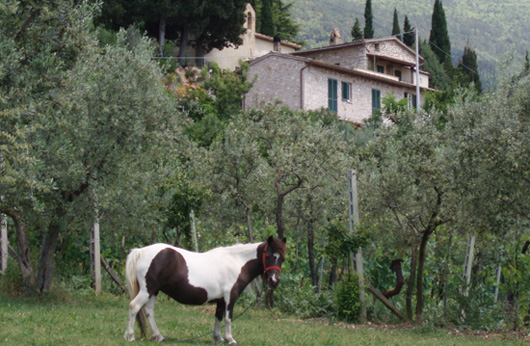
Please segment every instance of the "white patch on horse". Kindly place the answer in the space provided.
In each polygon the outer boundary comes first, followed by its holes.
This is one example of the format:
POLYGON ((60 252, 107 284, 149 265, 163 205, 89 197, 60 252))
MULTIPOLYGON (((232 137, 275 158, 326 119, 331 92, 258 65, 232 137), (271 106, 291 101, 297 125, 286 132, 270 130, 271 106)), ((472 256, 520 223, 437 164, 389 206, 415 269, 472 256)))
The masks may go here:
POLYGON ((188 267, 188 278, 190 285, 202 288, 206 290, 208 297, 208 301, 225 298, 226 304, 229 305, 229 295, 232 288, 235 284, 241 272, 242 267, 249 261, 257 258, 257 251, 248 251, 258 247, 255 243, 245 245, 235 245, 227 248, 225 247, 217 248, 204 253, 197 253, 177 248, 175 248, 184 258, 188 267))

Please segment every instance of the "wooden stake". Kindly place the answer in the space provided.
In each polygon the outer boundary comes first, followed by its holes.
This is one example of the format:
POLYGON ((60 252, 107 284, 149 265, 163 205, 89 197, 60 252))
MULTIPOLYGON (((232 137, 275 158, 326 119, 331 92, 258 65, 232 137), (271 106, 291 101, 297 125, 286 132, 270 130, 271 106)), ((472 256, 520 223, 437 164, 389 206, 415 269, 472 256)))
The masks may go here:
POLYGON ((94 221, 91 233, 91 240, 92 260, 92 264, 94 279, 94 289, 96 294, 101 294, 101 264, 100 241, 100 234, 99 221, 97 217, 95 221, 94 221))
MULTIPOLYGON (((357 187, 356 174, 355 170, 349 170, 348 174, 349 186, 349 219, 350 233, 354 232, 359 223, 359 211, 358 204, 357 187)), ((359 297, 361 305, 361 322, 365 322, 367 320, 367 316, 365 300, 365 293, 364 284, 365 286, 363 263, 362 248, 359 248, 355 256, 355 269, 358 274, 359 278, 359 297)))
POLYGON ((2 214, 0 214, 0 244, 1 242, 0 249, 0 259, 1 263, 0 270, 0 274, 6 273, 5 272, 7 268, 8 254, 8 247, 7 224, 7 219, 6 215, 2 214))

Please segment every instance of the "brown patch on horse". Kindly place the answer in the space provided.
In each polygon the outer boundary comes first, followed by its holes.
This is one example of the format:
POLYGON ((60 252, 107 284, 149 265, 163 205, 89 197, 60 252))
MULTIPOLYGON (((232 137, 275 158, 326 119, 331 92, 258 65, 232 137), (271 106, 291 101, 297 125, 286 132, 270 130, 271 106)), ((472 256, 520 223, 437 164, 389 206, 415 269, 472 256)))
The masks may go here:
POLYGON ((153 259, 149 268, 146 274, 146 283, 149 296, 158 295, 160 290, 182 304, 199 305, 206 303, 207 299, 207 293, 205 289, 191 285, 188 278, 188 267, 185 260, 181 254, 170 248, 166 248, 158 253, 153 259))

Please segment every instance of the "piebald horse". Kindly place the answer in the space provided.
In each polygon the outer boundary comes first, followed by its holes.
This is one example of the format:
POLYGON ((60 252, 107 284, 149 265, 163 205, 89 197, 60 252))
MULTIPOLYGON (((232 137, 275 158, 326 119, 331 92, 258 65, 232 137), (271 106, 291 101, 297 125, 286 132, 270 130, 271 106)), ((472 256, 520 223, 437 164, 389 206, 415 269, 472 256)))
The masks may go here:
POLYGON ((165 244, 156 244, 131 250, 126 261, 126 278, 131 298, 127 329, 124 335, 126 340, 133 341, 135 317, 143 306, 151 329, 153 340, 160 342, 165 341, 156 325, 154 317, 154 307, 157 296, 160 290, 182 304, 199 305, 206 303, 217 303, 213 336, 214 343, 222 342, 220 326, 222 319, 225 318, 224 341, 230 344, 236 344, 231 332, 234 305, 237 298, 249 283, 261 274, 266 284, 273 289, 278 286, 280 273, 286 250, 286 240, 275 239, 271 236, 264 243, 245 244, 216 248, 204 253, 192 252, 165 244))

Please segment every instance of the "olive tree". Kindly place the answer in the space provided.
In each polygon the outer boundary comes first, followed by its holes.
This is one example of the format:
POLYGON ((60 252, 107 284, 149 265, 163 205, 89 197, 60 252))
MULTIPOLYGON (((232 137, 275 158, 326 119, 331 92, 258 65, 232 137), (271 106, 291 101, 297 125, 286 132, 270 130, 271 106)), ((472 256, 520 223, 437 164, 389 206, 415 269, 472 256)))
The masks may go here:
POLYGON ((388 232, 382 239, 392 239, 394 246, 404 246, 411 250, 411 264, 409 286, 407 293, 407 313, 412 318, 412 286, 416 283, 416 322, 422 323, 424 270, 429 241, 432 235, 440 226, 453 220, 455 211, 454 186, 454 175, 447 163, 451 158, 451 152, 438 125, 438 116, 434 114, 429 116, 419 113, 403 112, 393 116, 394 125, 381 127, 375 139, 371 141, 363 153, 364 158, 361 164, 360 175, 360 192, 361 206, 368 219, 379 220, 384 230, 388 232))

